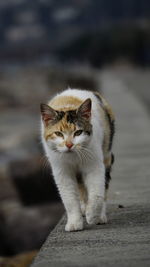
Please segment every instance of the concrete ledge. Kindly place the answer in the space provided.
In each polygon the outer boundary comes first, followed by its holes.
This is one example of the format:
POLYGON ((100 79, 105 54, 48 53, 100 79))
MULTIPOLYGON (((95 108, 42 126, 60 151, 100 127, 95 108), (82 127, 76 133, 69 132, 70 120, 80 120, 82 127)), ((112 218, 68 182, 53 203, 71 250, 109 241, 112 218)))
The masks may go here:
POLYGON ((64 229, 66 218, 65 215, 50 235, 32 264, 32 267, 100 267, 98 266, 125 267, 131 266, 134 267, 149 266, 150 262, 150 247, 149 243, 150 237, 150 206, 149 202, 150 190, 149 167, 150 154, 149 149, 150 121, 144 107, 139 101, 125 86, 120 79, 110 70, 98 74, 100 79, 103 83, 104 94, 113 107, 116 114, 117 126, 117 131, 114 151, 116 155, 116 163, 114 169, 110 193, 110 197, 108 205, 108 215, 109 221, 107 225, 89 226, 85 224, 85 231, 66 233, 64 229))
POLYGON ((80 232, 64 233, 65 217, 63 217, 59 224, 51 234, 45 243, 32 266, 43 267, 70 267, 83 266, 87 267, 108 266, 149 266, 147 257, 149 257, 147 250, 149 246, 146 241, 148 237, 150 229, 149 228, 150 214, 148 205, 144 207, 138 205, 134 206, 126 207, 124 209, 120 209, 115 205, 111 205, 109 209, 109 223, 105 225, 90 227, 88 225, 84 231, 80 232), (142 214, 148 214, 147 218, 142 214), (145 229, 143 233, 141 227, 141 226, 145 229))

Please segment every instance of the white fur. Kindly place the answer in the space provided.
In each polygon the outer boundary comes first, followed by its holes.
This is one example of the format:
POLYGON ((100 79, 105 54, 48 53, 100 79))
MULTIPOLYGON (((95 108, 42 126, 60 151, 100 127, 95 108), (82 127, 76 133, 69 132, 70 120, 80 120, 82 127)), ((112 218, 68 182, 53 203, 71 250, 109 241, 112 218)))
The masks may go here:
POLYGON ((58 137, 56 142, 57 142, 59 149, 61 153, 51 150, 51 141, 46 142, 43 136, 44 127, 42 122, 42 140, 45 150, 47 156, 51 165, 55 181, 58 188, 67 213, 67 223, 65 229, 67 231, 72 231, 79 230, 83 229, 83 220, 82 215, 79 195, 78 186, 76 179, 76 173, 80 171, 82 174, 87 191, 88 195, 88 199, 85 212, 87 222, 90 224, 98 223, 102 221, 105 222, 107 221, 106 214, 106 209, 104 201, 105 181, 105 169, 103 159, 102 145, 104 132, 103 125, 100 115, 99 108, 99 104, 97 99, 92 92, 88 91, 84 91, 75 89, 69 89, 56 96, 57 97, 61 95, 66 96, 74 96, 79 98, 84 101, 89 97, 92 101, 92 108, 91 123, 93 127, 93 136, 83 136, 85 135, 77 136, 74 140, 74 145, 72 150, 84 141, 89 152, 86 158, 73 152, 71 153, 62 153, 68 151, 66 147, 59 147, 59 143, 61 143, 61 137, 58 137))

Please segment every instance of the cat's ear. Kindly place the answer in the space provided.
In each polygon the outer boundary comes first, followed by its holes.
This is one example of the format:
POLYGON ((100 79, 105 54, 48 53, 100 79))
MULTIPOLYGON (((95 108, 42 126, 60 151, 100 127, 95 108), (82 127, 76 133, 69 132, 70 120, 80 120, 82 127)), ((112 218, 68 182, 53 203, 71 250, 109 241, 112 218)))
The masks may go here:
POLYGON ((90 98, 87 99, 83 102, 79 108, 77 113, 79 114, 77 115, 87 120, 89 120, 91 116, 91 111, 92 103, 90 98))
POLYGON ((40 106, 42 118, 46 126, 50 123, 49 122, 55 121, 57 116, 57 112, 52 108, 49 106, 45 104, 41 104, 40 106))

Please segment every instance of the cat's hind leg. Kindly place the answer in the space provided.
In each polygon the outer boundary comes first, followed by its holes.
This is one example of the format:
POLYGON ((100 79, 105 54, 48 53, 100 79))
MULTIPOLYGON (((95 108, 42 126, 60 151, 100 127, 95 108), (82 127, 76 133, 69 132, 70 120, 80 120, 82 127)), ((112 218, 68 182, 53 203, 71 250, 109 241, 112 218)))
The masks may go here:
POLYGON ((107 199, 107 190, 105 190, 105 195, 104 200, 102 206, 100 217, 100 221, 99 224, 106 224, 108 220, 107 219, 106 211, 107 199))
POLYGON ((100 223, 103 224, 107 223, 108 220, 107 219, 106 211, 107 197, 108 193, 109 185, 111 178, 111 172, 112 166, 114 162, 114 155, 115 154, 111 153, 111 156, 108 162, 108 160, 106 161, 105 159, 105 194, 104 201, 103 201, 101 213, 100 218, 100 223))

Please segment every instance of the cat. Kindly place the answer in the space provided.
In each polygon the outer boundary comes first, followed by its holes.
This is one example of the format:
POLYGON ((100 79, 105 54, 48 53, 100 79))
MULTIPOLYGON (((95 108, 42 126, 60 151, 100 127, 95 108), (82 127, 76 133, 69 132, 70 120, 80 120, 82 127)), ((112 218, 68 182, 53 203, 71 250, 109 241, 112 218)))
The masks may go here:
POLYGON ((83 216, 85 216, 88 224, 92 224, 107 223, 106 208, 107 193, 111 177, 110 174, 114 158, 112 151, 112 146, 115 129, 114 116, 110 106, 102 96, 97 92, 69 88, 52 98, 48 104, 41 104, 41 111, 42 125, 41 129, 42 137, 42 141, 46 155, 51 165, 54 179, 65 207, 67 215, 67 222, 65 228, 66 231, 75 231, 83 229, 83 216))

